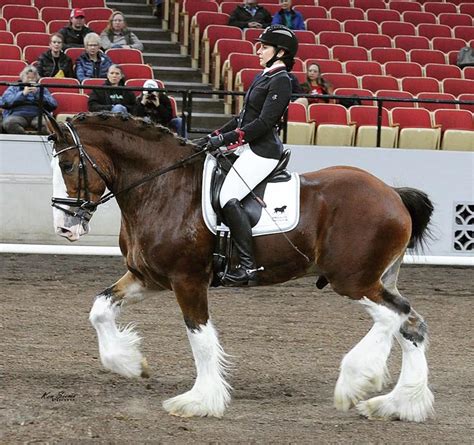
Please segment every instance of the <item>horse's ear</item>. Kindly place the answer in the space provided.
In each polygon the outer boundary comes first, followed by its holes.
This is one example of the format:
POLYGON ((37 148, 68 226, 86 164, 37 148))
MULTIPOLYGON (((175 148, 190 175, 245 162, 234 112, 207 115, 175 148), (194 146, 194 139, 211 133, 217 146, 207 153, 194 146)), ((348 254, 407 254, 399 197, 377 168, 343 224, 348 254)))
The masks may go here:
POLYGON ((49 139, 58 142, 65 139, 65 136, 59 124, 50 112, 44 111, 44 115, 46 118, 46 125, 50 133, 49 139))

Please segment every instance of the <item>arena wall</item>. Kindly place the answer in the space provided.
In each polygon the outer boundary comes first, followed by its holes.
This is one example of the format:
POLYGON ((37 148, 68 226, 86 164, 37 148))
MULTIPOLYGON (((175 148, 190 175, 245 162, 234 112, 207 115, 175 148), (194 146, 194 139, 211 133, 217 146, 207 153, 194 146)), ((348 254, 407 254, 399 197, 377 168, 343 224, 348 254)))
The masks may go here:
MULTIPOLYGON (((319 147, 311 146, 290 146, 292 153, 289 169, 302 173, 335 165, 349 165, 363 168, 393 186, 408 186, 418 188, 428 193, 435 206, 432 227, 435 238, 423 255, 410 258, 410 262, 424 262, 431 257, 431 263, 448 264, 474 264, 474 152, 447 152, 424 150, 319 147)), ((51 147, 44 137, 25 135, 0 135, 0 244, 0 251, 33 251, 31 245, 36 245, 37 252, 51 252, 51 244, 61 251, 60 246, 70 245, 67 241, 54 234, 50 201, 52 191, 50 162, 51 158, 51 147)), ((118 253, 118 236, 120 221, 120 213, 115 201, 110 201, 98 209, 91 223, 91 233, 73 245, 72 252, 83 253, 118 253)))

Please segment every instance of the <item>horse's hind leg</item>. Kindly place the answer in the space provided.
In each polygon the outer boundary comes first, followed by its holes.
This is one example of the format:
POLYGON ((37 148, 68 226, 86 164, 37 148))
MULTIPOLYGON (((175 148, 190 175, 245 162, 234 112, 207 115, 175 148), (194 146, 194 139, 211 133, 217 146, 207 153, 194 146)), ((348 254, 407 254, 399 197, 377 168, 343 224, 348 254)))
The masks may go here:
POLYGON ((98 339, 100 356, 103 366, 107 369, 127 377, 149 377, 147 362, 139 350, 141 339, 131 325, 118 327, 115 321, 124 305, 137 302, 154 293, 144 288, 141 283, 131 272, 127 272, 120 280, 97 296, 91 309, 89 318, 97 333, 98 339))

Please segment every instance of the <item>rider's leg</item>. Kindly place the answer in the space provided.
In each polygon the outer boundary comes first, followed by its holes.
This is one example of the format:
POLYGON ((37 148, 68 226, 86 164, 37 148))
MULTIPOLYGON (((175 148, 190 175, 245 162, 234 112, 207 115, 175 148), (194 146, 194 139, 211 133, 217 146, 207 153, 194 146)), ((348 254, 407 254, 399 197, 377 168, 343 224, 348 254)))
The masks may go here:
POLYGON ((250 148, 246 146, 228 174, 221 189, 220 202, 226 222, 230 229, 232 238, 239 257, 239 265, 225 275, 222 279, 223 285, 244 285, 255 280, 255 271, 256 265, 254 257, 251 226, 247 215, 239 202, 257 185, 267 176, 271 173, 278 163, 276 159, 263 158, 253 153, 250 148))

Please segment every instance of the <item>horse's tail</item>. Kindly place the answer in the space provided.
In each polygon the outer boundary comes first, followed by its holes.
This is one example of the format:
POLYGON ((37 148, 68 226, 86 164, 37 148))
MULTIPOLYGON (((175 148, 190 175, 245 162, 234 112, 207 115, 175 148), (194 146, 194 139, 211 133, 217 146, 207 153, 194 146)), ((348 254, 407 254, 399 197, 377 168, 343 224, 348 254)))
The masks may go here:
POLYGON ((412 219, 412 231, 410 240, 407 248, 423 248, 427 240, 433 237, 429 227, 429 226, 434 207, 427 194, 422 191, 413 188, 403 187, 401 188, 395 188, 396 191, 400 196, 412 219))

